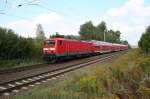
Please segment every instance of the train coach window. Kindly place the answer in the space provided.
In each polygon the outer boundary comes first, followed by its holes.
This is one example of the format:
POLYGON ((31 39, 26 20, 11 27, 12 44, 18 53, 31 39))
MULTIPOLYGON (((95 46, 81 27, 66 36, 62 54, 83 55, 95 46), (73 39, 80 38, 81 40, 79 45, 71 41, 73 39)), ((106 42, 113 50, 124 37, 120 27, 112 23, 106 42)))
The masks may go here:
POLYGON ((60 45, 62 45, 62 40, 60 40, 60 45))
POLYGON ((55 40, 48 40, 44 42, 44 45, 55 45, 55 40))

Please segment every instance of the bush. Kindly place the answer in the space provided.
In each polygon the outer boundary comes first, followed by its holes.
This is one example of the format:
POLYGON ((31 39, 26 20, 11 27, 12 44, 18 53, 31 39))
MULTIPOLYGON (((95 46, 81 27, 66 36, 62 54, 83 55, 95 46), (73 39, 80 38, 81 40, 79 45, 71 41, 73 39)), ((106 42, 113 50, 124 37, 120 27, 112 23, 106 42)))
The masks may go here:
POLYGON ((6 60, 21 59, 25 59, 34 58, 32 57, 37 58, 35 57, 40 56, 41 52, 40 54, 41 50, 41 46, 38 46, 34 45, 34 40, 30 38, 24 38, 17 35, 10 29, 1 28, 0 26, 0 60, 6 60))
POLYGON ((150 53, 150 26, 148 26, 145 32, 141 37, 140 41, 138 42, 139 46, 140 47, 142 51, 149 53, 150 53))

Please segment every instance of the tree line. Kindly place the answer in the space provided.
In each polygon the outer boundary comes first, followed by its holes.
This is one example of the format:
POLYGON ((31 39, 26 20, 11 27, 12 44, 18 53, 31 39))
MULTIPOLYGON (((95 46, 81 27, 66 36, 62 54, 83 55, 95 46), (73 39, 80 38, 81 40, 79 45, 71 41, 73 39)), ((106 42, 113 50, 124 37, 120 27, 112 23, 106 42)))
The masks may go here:
POLYGON ((108 29, 105 22, 103 21, 101 22, 96 26, 93 25, 92 21, 87 21, 89 22, 86 22, 80 26, 79 34, 81 38, 81 39, 86 40, 96 40, 109 42, 114 43, 119 43, 128 44, 128 42, 126 41, 121 40, 120 38, 121 32, 119 30, 115 31, 111 29, 109 31, 108 29))
POLYGON ((0 27, 0 60, 5 60, 20 59, 31 59, 39 57, 41 54, 41 45, 37 43, 36 44, 36 40, 32 38, 28 38, 22 37, 17 35, 13 30, 0 27))

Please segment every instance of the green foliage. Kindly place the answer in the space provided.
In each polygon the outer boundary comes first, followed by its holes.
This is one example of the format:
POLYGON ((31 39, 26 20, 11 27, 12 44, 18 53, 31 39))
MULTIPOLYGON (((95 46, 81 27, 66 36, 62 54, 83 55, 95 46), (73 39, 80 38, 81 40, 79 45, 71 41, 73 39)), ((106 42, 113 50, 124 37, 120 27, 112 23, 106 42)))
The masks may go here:
POLYGON ((0 60, 7 60, 22 59, 27 59, 27 58, 29 59, 34 58, 38 56, 39 56, 41 49, 40 50, 41 46, 38 46, 34 45, 35 41, 33 39, 29 38, 24 38, 17 35, 11 30, 10 29, 0 28, 0 60))
POLYGON ((64 36, 64 38, 69 39, 77 40, 81 40, 80 36, 70 35, 66 35, 68 36, 64 36))
POLYGON ((141 49, 143 51, 147 53, 150 53, 150 27, 149 25, 146 29, 144 35, 143 33, 139 42, 138 41, 139 46, 141 49))
POLYGON ((118 31, 109 30, 106 35, 106 38, 108 42, 116 43, 120 43, 120 37, 121 33, 122 32, 118 31))
POLYGON ((74 86, 74 90, 75 88, 77 92, 82 92, 86 94, 91 97, 95 96, 100 95, 101 91, 99 89, 98 83, 95 76, 90 76, 92 77, 87 76, 83 76, 85 77, 81 77, 78 81, 77 80, 74 86))
POLYGON ((80 30, 79 33, 83 40, 91 40, 95 38, 96 38, 95 29, 95 28, 92 22, 90 21, 88 22, 87 22, 84 24, 80 26, 80 30))
POLYGON ((130 43, 129 45, 128 41, 124 40, 125 41, 122 40, 120 41, 122 45, 123 44, 128 45, 128 48, 131 48, 130 43))
POLYGON ((16 59, 12 60, 1 60, 0 63, 0 70, 5 70, 15 68, 23 67, 30 66, 35 64, 39 64, 43 62, 41 59, 16 59))
POLYGON ((138 52, 140 51, 134 49, 130 50, 124 55, 119 56, 119 58, 111 60, 108 62, 103 63, 99 64, 100 63, 87 67, 88 68, 83 68, 74 72, 72 72, 68 74, 62 78, 56 80, 52 80, 49 84, 46 84, 28 91, 20 95, 13 97, 13 99, 40 99, 42 98, 47 99, 51 98, 52 99, 114 99, 114 94, 119 92, 122 91, 122 93, 128 94, 129 96, 132 94, 138 97, 137 94, 138 90, 140 90, 140 88, 144 86, 144 88, 150 88, 150 82, 149 78, 150 68, 149 70, 150 62, 150 58, 148 55, 140 53, 138 52))
POLYGON ((121 41, 120 38, 121 32, 117 30, 118 31, 111 30, 113 29, 109 30, 108 30, 105 22, 103 21, 99 24, 96 26, 95 27, 91 21, 89 21, 85 23, 80 26, 80 30, 79 33, 81 37, 81 39, 86 40, 98 40, 103 41, 104 39, 104 34, 105 32, 105 36, 106 42, 119 43, 123 43, 124 45, 124 43, 129 45, 127 41, 121 41))
POLYGON ((139 64, 139 66, 144 73, 148 75, 150 75, 150 59, 149 61, 145 61, 139 64))
POLYGON ((104 39, 104 31, 106 34, 107 30, 106 24, 103 20, 100 24, 99 23, 97 27, 95 27, 96 31, 93 31, 96 33, 96 37, 95 35, 96 39, 95 37, 94 39, 103 41, 104 39))

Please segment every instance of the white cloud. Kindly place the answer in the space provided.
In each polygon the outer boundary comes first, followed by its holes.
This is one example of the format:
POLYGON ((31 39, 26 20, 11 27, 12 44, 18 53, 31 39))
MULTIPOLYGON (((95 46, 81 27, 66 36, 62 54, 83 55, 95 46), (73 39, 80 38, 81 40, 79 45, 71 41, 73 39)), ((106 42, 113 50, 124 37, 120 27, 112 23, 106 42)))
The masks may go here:
POLYGON ((133 45, 137 45, 138 40, 139 40, 141 35, 144 31, 146 26, 150 24, 150 6, 145 6, 144 4, 144 0, 128 0, 124 5, 119 8, 112 8, 107 11, 102 18, 102 19, 106 21, 107 24, 108 22, 108 27, 112 29, 121 30, 122 34, 121 36, 122 38, 127 40, 133 45))
POLYGON ((18 32, 16 33, 22 36, 28 37, 29 36, 35 36, 34 32, 35 24, 33 22, 26 20, 18 20, 20 21, 11 22, 5 25, 5 27, 12 29, 16 32, 18 32))
POLYGON ((44 13, 40 14, 34 18, 29 20, 20 20, 12 22, 9 23, 4 25, 5 27, 13 29, 18 34, 22 36, 29 37, 27 36, 34 37, 35 37, 36 26, 38 23, 42 24, 43 27, 46 35, 48 37, 50 35, 54 34, 54 32, 60 32, 60 34, 64 34, 65 35, 74 33, 76 36, 77 34, 79 24, 78 26, 75 21, 73 25, 72 22, 73 21, 69 21, 67 20, 62 16, 54 12, 50 12, 52 13, 44 13))
POLYGON ((63 19, 62 16, 61 16, 54 12, 50 13, 45 13, 41 14, 35 18, 35 22, 38 23, 40 23, 46 25, 51 24, 57 21, 61 21, 63 19))
POLYGON ((150 13, 147 13, 147 11, 150 11, 150 7, 144 7, 144 0, 128 0, 128 2, 126 2, 123 6, 119 8, 115 8, 108 10, 107 14, 114 17, 119 17, 124 15, 131 14, 135 16, 149 16, 150 14, 150 13))
MULTIPOLYGON (((4 25, 5 27, 13 29, 18 34, 22 36, 29 37, 27 36, 35 37, 36 26, 38 23, 42 24, 42 25, 45 31, 45 27, 46 29, 45 33, 47 31, 51 32, 52 31, 57 31, 55 30, 57 26, 57 25, 63 21, 63 17, 60 15, 54 12, 50 12, 52 13, 43 13, 37 16, 31 20, 20 20, 12 22, 9 23, 4 25)), ((50 34, 45 34, 48 35, 50 34)), ((62 29, 61 31, 63 31, 62 29)))

